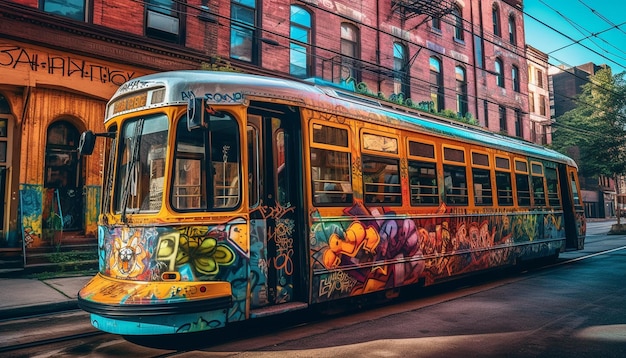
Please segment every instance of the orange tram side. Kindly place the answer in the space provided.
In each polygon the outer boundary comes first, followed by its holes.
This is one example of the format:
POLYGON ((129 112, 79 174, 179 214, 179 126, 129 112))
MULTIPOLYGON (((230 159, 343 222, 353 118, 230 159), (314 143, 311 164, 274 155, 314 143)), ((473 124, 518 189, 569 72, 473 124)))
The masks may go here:
POLYGON ((322 303, 328 305, 371 294, 394 292, 404 286, 427 285, 472 273, 534 259, 558 257, 560 252, 584 248, 585 220, 575 162, 562 154, 527 142, 406 109, 398 110, 319 80, 296 81, 242 74, 204 71, 174 71, 139 77, 121 86, 106 107, 105 133, 84 132, 78 150, 86 156, 93 151, 97 137, 105 137, 106 151, 98 228, 99 273, 79 291, 79 306, 91 314, 91 323, 102 331, 125 335, 165 335, 215 329, 236 322, 311 307, 322 303))

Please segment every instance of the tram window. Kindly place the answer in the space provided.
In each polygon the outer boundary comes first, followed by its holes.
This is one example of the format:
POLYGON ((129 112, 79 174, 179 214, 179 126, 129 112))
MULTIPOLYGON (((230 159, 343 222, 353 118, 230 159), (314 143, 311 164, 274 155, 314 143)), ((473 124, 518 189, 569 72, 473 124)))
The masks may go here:
POLYGON ((472 168, 472 176, 474 192, 474 203, 477 205, 493 205, 493 198, 491 182, 490 175, 490 171, 486 169, 472 168))
POLYGON ((274 137, 273 143, 275 146, 274 150, 275 172, 276 176, 275 178, 277 198, 276 198, 279 205, 283 207, 288 207, 291 205, 289 195, 291 191, 290 187, 292 184, 288 179, 290 161, 288 160, 291 154, 288 147, 289 142, 286 131, 280 126, 281 123, 279 119, 273 118, 272 122, 274 137))
POLYGON ((353 192, 350 175, 351 169, 351 159, 348 150, 348 132, 346 129, 322 125, 315 123, 312 127, 313 140, 310 159, 311 163, 312 191, 313 201, 316 206, 346 206, 352 203, 353 199, 353 192), (321 148, 316 148, 323 146, 327 149, 321 148))
POLYGON ((572 189, 572 191, 574 202, 575 205, 580 206, 581 204, 575 177, 574 173, 571 173, 570 176, 571 176, 570 180, 572 189))
POLYGON ((311 148, 311 158, 322 163, 312 168, 313 188, 314 204, 328 205, 347 204, 352 203, 353 196, 350 175, 350 162, 349 153, 337 152, 316 148, 311 148))
POLYGON ((511 183, 511 174, 508 172, 496 171, 496 179, 497 195, 498 205, 505 206, 513 206, 513 195, 511 183))
POLYGON ((412 141, 409 141, 409 154, 413 156, 417 156, 425 158, 430 158, 435 159, 435 150, 434 145, 430 144, 412 141))
POLYGON ((527 174, 522 174, 516 173, 516 181, 518 201, 518 205, 521 206, 527 207, 531 205, 530 197, 530 189, 529 178, 527 174))
POLYGON ((524 207, 529 207, 531 204, 531 200, 530 183, 528 173, 528 162, 524 160, 519 159, 515 159, 515 175, 518 205, 524 207))
POLYGON ((534 206, 546 206, 546 200, 545 183, 543 175, 543 169, 542 165, 536 162, 532 162, 531 165, 532 189, 533 194, 534 206))
POLYGON ((362 160, 362 166, 365 201, 367 203, 384 203, 392 205, 401 205, 402 199, 399 170, 399 159, 388 158, 368 155, 363 155, 362 160))
POLYGON ((164 188, 163 178, 164 174, 165 143, 167 142, 168 121, 166 115, 157 115, 148 117, 141 117, 129 120, 122 127, 122 135, 119 152, 121 156, 120 161, 121 165, 117 172, 116 183, 116 199, 115 204, 116 212, 154 212, 160 210, 164 188))
POLYGON ((228 115, 219 113, 219 115, 211 115, 208 121, 208 130, 199 129, 189 132, 184 121, 180 121, 177 128, 175 150, 172 195, 171 201, 173 209, 182 210, 230 209, 238 206, 241 201, 240 159, 238 142, 239 136, 236 121, 228 115))
POLYGON ((411 205, 439 205, 439 196, 437 182, 437 175, 435 163, 412 161, 408 163, 411 203, 411 205))
POLYGON ((503 206, 513 206, 513 195, 511 178, 510 167, 510 160, 507 158, 497 156, 495 157, 496 177, 496 193, 497 197, 498 205, 503 206))
POLYGON ((248 125, 247 130, 248 136, 247 134, 248 162, 248 180, 249 186, 248 190, 249 196, 249 207, 255 207, 259 205, 260 190, 259 181, 260 173, 259 175, 260 155, 261 152, 260 147, 260 131, 256 125, 248 125))
POLYGON ((211 150, 210 159, 212 163, 213 177, 213 193, 212 208, 233 208, 239 205, 241 201, 241 189, 239 145, 238 125, 234 119, 225 115, 222 117, 217 117, 211 116, 209 124, 209 134, 211 146, 211 150))
POLYGON ((446 203, 450 205, 467 205, 468 201, 467 183, 466 174, 466 170, 465 166, 443 165, 444 175, 444 183, 446 203))
POLYGON ((532 176, 533 196, 534 202, 534 206, 546 206, 546 200, 544 186, 544 178, 540 176, 532 176))
POLYGON ((558 184, 558 179, 556 169, 552 168, 545 168, 545 176, 547 187, 548 203, 550 207, 557 208, 561 208, 561 203, 559 195, 558 184))

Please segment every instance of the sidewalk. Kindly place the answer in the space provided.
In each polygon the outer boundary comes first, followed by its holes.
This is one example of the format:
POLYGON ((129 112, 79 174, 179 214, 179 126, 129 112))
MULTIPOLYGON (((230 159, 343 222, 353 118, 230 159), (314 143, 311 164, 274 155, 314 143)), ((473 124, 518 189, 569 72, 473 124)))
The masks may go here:
POLYGON ((0 278, 0 320, 24 316, 54 312, 78 308, 77 301, 77 295, 79 290, 90 280, 92 276, 78 276, 74 277, 54 278, 44 280, 21 278, 0 278))

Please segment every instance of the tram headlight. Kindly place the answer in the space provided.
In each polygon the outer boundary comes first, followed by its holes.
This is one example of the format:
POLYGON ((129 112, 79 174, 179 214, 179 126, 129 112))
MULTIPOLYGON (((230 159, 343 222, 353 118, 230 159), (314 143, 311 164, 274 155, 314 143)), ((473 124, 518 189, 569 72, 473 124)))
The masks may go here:
POLYGON ((161 275, 161 279, 164 281, 180 281, 180 279, 181 277, 179 272, 175 272, 170 271, 166 272, 163 272, 161 275))

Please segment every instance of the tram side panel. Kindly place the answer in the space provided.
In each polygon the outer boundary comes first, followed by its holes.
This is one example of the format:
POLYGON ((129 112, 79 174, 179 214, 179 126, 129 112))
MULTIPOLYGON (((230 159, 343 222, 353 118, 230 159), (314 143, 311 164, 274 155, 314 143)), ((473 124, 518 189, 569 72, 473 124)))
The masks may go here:
POLYGON ((447 210, 446 215, 426 216, 412 218, 396 214, 392 208, 369 208, 357 204, 345 211, 346 216, 343 220, 327 219, 314 214, 310 235, 313 277, 312 284, 313 302, 321 302, 379 291, 418 283, 423 280, 427 285, 454 276, 495 267, 515 264, 519 258, 528 259, 553 255, 564 249, 565 229, 558 214, 534 212, 516 213, 495 213, 491 215, 462 215, 456 210, 447 210))

